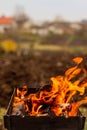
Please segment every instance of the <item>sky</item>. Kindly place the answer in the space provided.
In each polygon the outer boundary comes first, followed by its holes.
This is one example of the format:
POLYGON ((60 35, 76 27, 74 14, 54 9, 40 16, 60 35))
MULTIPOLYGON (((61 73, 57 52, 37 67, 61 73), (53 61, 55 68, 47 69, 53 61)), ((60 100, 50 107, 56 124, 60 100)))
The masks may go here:
POLYGON ((24 10, 28 16, 29 16, 34 20, 38 21, 39 19, 40 21, 47 20, 52 20, 58 16, 61 17, 66 20, 75 21, 79 21, 83 19, 87 19, 87 0, 0 0, 0 15, 5 15, 9 16, 14 15, 16 11, 16 7, 19 6, 24 8, 24 10))

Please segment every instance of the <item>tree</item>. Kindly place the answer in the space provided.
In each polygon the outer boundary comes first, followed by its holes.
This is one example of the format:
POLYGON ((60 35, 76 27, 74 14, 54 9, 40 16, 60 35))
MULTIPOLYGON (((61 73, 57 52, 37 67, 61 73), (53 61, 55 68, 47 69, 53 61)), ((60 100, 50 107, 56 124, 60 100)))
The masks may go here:
POLYGON ((22 28, 25 22, 29 20, 29 19, 23 7, 21 6, 16 6, 14 17, 15 17, 15 20, 17 24, 18 28, 22 28))

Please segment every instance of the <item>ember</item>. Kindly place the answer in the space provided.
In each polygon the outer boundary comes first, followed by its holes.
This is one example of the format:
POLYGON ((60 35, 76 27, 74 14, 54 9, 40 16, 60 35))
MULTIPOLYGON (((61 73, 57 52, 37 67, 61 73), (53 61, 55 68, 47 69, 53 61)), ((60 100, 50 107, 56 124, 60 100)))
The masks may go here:
POLYGON ((64 117, 77 116, 79 113, 79 107, 82 105, 87 103, 87 97, 84 97, 85 90, 87 87, 87 73, 85 68, 81 67, 81 63, 83 60, 83 58, 79 57, 77 57, 73 59, 75 66, 69 69, 65 72, 64 76, 58 75, 60 76, 52 77, 51 79, 52 83, 53 84, 44 86, 43 88, 39 90, 35 93, 29 93, 27 87, 28 86, 25 86, 22 88, 17 89, 16 95, 15 95, 13 103, 12 115, 21 115, 23 116, 27 114, 30 116, 50 116, 66 116, 64 117), (75 101, 74 98, 77 94, 82 97, 83 95, 83 97, 81 100, 75 101))

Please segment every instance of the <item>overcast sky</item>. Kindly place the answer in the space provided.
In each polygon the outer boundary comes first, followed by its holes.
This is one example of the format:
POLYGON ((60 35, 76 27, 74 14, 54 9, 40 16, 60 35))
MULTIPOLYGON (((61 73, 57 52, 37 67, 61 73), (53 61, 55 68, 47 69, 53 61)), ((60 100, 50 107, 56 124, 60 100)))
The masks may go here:
POLYGON ((45 20, 50 19, 50 20, 56 17, 57 16, 61 16, 65 19, 69 20, 78 21, 82 19, 87 19, 87 0, 0 0, 0 15, 13 15, 15 11, 16 6, 19 5, 24 6, 25 12, 31 17, 35 20, 45 20))

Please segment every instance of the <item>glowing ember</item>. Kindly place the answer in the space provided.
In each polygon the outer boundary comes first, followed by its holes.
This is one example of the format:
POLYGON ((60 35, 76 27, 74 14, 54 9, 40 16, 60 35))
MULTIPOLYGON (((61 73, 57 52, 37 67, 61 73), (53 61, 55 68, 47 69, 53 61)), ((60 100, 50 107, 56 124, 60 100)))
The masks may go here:
POLYGON ((23 111, 22 109, 26 110, 25 111, 24 113, 26 113, 31 116, 49 115, 49 113, 54 113, 54 115, 59 116, 66 116, 64 117, 73 116, 77 116, 79 111, 79 107, 82 105, 87 103, 87 97, 84 97, 85 90, 87 86, 87 82, 86 71, 84 68, 80 67, 80 64, 83 60, 83 58, 79 57, 77 57, 72 60, 74 61, 76 65, 73 67, 69 69, 65 72, 64 76, 60 76, 54 77, 51 78, 52 84, 46 87, 45 85, 42 90, 41 88, 39 92, 35 93, 28 94, 28 90, 26 86, 25 86, 20 90, 21 89, 17 89, 17 92, 15 97, 14 98, 13 106, 13 110, 12 114, 17 114, 21 112, 21 110, 23 115, 23 111), (74 100, 74 98, 76 95, 81 96, 83 96, 83 100, 81 97, 81 100, 77 101, 74 100), (49 90, 48 88, 49 86, 49 90))

